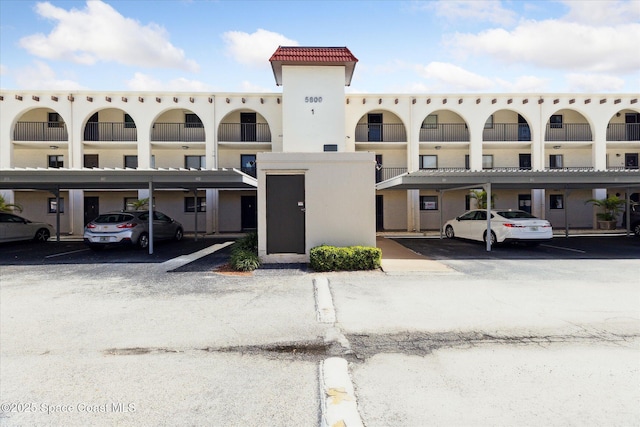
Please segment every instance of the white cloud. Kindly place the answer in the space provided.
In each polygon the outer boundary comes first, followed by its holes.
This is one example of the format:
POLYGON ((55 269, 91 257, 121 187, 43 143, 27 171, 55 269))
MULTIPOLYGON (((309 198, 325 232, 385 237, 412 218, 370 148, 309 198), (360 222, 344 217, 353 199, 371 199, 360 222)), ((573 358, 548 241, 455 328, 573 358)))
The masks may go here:
POLYGON ((498 78, 496 80, 499 85, 507 92, 516 93, 523 93, 544 92, 548 91, 548 86, 551 81, 550 79, 546 79, 535 76, 520 76, 513 82, 498 78))
MULTIPOLYGON (((241 87, 242 85, 242 90, 243 92, 262 93, 270 93, 274 91, 273 88, 266 88, 252 83, 248 81, 243 81, 241 87)), ((275 87, 275 82, 274 85, 275 87)))
POLYGON ((490 79, 471 72, 451 63, 433 62, 425 66, 421 66, 418 71, 421 76, 427 79, 432 79, 437 81, 451 89, 459 91, 475 91, 486 90, 492 87, 494 84, 490 79))
POLYGON ((509 63, 523 63, 555 69, 582 70, 591 72, 628 73, 640 69, 640 55, 634 54, 637 50, 637 42, 640 38, 640 24, 635 23, 623 25, 594 27, 577 23, 571 23, 554 20, 544 21, 525 21, 512 31, 501 29, 492 29, 476 34, 456 34, 451 42, 466 54, 485 55, 509 63))
POLYGON ((129 89, 135 91, 178 91, 193 92, 212 91, 213 89, 210 85, 196 80, 190 80, 183 78, 179 78, 164 82, 152 76, 138 72, 136 72, 132 79, 125 81, 129 89))
POLYGON ((34 61, 34 65, 17 70, 14 74, 14 79, 18 87, 22 88, 31 89, 56 90, 84 90, 86 88, 77 82, 72 80, 58 79, 53 69, 48 65, 41 61, 34 61))
POLYGON ((53 6, 50 2, 37 3, 36 11, 39 15, 56 23, 52 31, 48 35, 38 33, 20 39, 20 46, 35 56, 55 60, 64 60, 82 64, 91 65, 100 61, 147 67, 156 67, 177 68, 189 71, 198 71, 198 66, 194 61, 186 59, 183 50, 175 47, 169 42, 167 32, 161 27, 155 24, 142 25, 133 19, 125 18, 111 6, 99 0, 88 0, 84 10, 73 9, 69 11, 53 6))
POLYGON ((562 2, 569 8, 569 13, 562 19, 567 21, 595 25, 602 25, 609 26, 637 22, 640 18, 640 3, 636 0, 625 1, 617 0, 595 0, 585 1, 566 0, 562 2))
POLYGON ((223 39, 227 46, 226 49, 228 54, 236 61, 243 64, 253 66, 264 67, 269 65, 268 61, 271 56, 279 46, 297 46, 298 42, 287 38, 283 35, 262 29, 258 29, 257 31, 251 34, 238 31, 230 31, 223 34, 223 39))
POLYGON ((598 74, 586 74, 570 73, 566 77, 570 92, 618 92, 623 88, 625 83, 623 79, 615 76, 602 75, 598 74))
POLYGON ((426 3, 427 7, 434 7, 437 15, 445 18, 451 21, 467 20, 489 22, 502 25, 510 25, 514 23, 516 19, 516 12, 503 8, 499 1, 487 0, 442 0, 435 3, 426 3))

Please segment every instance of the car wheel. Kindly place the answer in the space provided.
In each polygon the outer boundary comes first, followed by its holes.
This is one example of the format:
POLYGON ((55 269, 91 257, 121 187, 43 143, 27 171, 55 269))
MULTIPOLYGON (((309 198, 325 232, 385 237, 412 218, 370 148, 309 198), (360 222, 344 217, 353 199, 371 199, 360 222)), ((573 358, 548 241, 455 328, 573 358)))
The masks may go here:
POLYGON ((453 227, 449 225, 450 226, 447 226, 445 230, 445 234, 447 238, 451 239, 455 237, 455 233, 453 227))
POLYGON ((144 233, 142 233, 139 237, 137 242, 138 246, 140 249, 144 249, 148 248, 149 244, 149 238, 148 234, 144 233))
POLYGON ((47 242, 50 237, 50 233, 48 229, 42 228, 37 231, 34 237, 34 240, 38 242, 47 242))
POLYGON ((176 241, 180 241, 183 238, 184 234, 183 230, 182 228, 178 228, 175 233, 174 238, 176 241))
POLYGON ((640 223, 636 223, 632 228, 632 230, 636 236, 640 237, 640 223))
MULTIPOLYGON (((497 239, 495 234, 492 230, 491 232, 491 246, 492 246, 496 245, 497 241, 497 239)), ((486 244, 487 240, 487 235, 486 230, 483 236, 483 240, 486 244)))

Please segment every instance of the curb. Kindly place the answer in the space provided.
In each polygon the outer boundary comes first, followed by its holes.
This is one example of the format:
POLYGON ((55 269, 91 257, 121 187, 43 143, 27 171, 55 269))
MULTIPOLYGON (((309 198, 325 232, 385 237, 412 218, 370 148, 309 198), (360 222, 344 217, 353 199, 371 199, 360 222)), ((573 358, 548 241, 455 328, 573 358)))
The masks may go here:
POLYGON ((337 357, 332 357, 321 362, 319 370, 322 406, 322 427, 365 427, 357 410, 357 404, 352 383, 348 371, 348 363, 345 359, 337 357))

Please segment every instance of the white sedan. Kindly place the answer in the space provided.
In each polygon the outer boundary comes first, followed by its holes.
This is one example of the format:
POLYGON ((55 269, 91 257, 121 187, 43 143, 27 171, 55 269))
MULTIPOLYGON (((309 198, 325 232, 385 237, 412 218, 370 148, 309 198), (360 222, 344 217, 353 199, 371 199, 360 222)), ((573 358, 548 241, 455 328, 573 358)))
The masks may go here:
POLYGON ((39 242, 46 242, 54 232, 53 226, 49 224, 40 222, 34 222, 14 214, 4 212, 0 212, 0 242, 5 242, 25 240, 33 240, 39 242))
MULTIPOLYGON (((552 239, 552 227, 549 221, 538 218, 525 211, 517 210, 493 209, 491 213, 491 244, 513 241, 523 241, 531 245, 535 245, 543 241, 552 239)), ((457 237, 487 242, 487 210, 471 210, 445 223, 444 232, 447 238, 457 237)))

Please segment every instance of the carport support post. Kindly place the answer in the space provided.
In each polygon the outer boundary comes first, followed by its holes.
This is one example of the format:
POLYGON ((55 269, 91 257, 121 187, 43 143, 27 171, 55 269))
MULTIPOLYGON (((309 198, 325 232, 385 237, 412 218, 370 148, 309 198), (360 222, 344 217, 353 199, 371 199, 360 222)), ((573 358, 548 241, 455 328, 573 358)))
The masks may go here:
POLYGON ((56 242, 60 242, 60 210, 61 212, 60 205, 60 191, 59 186, 57 186, 54 192, 54 194, 56 198, 56 242))
POLYGON ((193 188, 194 200, 194 222, 195 222, 194 226, 194 230, 195 236, 194 241, 198 241, 198 210, 199 208, 197 194, 197 188, 193 188))
POLYGON ((443 237, 443 203, 442 205, 443 197, 443 193, 441 190, 437 190, 438 194, 439 218, 439 226, 440 238, 442 241, 443 237))
POLYGON ((149 210, 149 227, 148 225, 149 233, 149 242, 148 251, 149 255, 153 255, 153 234, 154 236, 153 223, 153 182, 149 180, 149 204, 148 202, 149 210))
POLYGON ((486 193, 486 205, 487 219, 486 244, 486 251, 491 251, 491 211, 492 207, 491 200, 491 182, 484 185, 486 193))
POLYGON ((563 199, 564 207, 564 212, 565 232, 565 238, 569 238, 568 213, 568 196, 569 194, 565 187, 564 192, 563 199))

